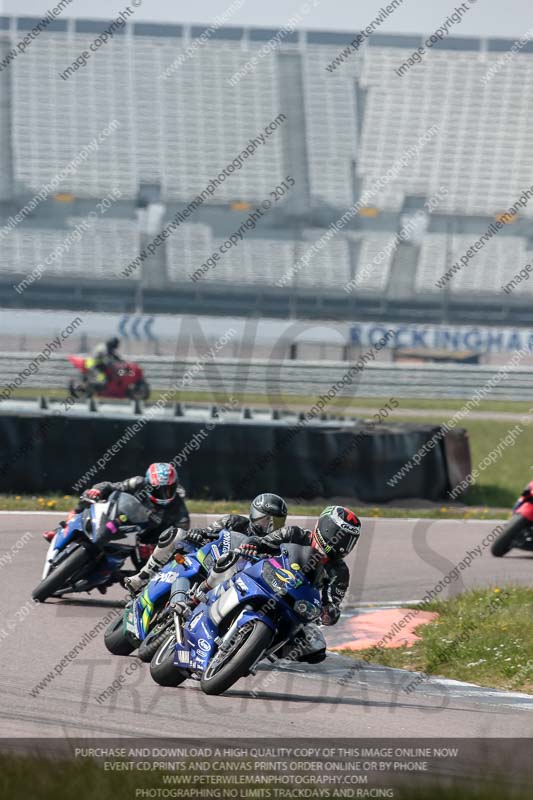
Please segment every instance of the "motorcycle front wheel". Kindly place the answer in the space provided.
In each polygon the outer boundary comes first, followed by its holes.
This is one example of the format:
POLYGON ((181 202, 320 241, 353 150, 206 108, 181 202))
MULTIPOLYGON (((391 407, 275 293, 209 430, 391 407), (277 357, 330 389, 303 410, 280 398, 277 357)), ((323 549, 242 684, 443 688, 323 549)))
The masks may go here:
POLYGON ((246 676, 253 665, 269 647, 273 637, 273 631, 261 620, 255 619, 242 627, 237 633, 226 651, 219 650, 211 660, 201 679, 201 688, 204 693, 211 695, 217 695, 221 694, 231 687, 242 677, 246 676))
POLYGON ((150 667, 150 671, 152 679, 161 686, 170 687, 176 687, 187 679, 188 674, 177 668, 174 664, 174 653, 176 642, 176 634, 171 632, 156 653, 151 662, 150 667))
POLYGON ((32 593, 32 598, 37 602, 43 602, 49 597, 63 589, 66 592, 70 591, 73 585, 82 575, 88 566, 95 562, 83 547, 78 547, 57 567, 42 581, 32 593))
POLYGON ((517 514, 509 521, 500 535, 491 545, 491 554, 497 557, 501 557, 505 555, 515 546, 515 542, 523 532, 531 526, 531 522, 517 514))

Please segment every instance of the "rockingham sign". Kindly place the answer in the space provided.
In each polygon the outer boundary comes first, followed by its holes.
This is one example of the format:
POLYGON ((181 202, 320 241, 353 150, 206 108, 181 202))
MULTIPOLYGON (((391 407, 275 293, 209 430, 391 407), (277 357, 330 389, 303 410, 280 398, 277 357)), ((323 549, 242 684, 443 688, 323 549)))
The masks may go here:
POLYGON ((484 353, 488 354, 509 353, 526 348, 533 350, 533 329, 515 328, 496 328, 465 326, 441 326, 369 323, 351 325, 350 332, 350 344, 360 347, 372 346, 382 338, 385 333, 392 330, 393 334, 388 341, 387 347, 411 350, 417 350, 484 353))

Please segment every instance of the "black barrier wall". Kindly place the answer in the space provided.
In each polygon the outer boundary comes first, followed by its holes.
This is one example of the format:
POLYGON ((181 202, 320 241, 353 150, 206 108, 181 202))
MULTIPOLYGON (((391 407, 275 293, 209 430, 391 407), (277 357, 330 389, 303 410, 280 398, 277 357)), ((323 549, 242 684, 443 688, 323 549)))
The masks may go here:
POLYGON ((346 427, 247 421, 220 423, 178 419, 150 420, 124 444, 120 444, 127 428, 135 423, 135 419, 70 415, 0 415, 0 492, 33 492, 62 491, 75 495, 102 479, 115 480, 144 472, 151 461, 174 461, 190 496, 214 499, 243 499, 264 491, 274 491, 291 498, 354 497, 366 502, 383 502, 404 498, 442 499, 451 488, 449 475, 453 473, 453 485, 464 477, 469 458, 468 441, 464 431, 448 434, 447 447, 438 436, 439 428, 399 424, 375 427, 362 425, 346 427), (436 435, 439 440, 427 453, 419 464, 404 468, 413 456, 436 435), (403 470, 403 476, 392 486, 389 479, 403 470))

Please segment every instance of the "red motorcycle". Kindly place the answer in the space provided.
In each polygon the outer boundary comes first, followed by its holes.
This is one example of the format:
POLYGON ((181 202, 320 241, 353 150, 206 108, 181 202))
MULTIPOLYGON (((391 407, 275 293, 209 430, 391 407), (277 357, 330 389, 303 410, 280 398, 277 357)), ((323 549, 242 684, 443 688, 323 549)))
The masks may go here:
POLYGON ((491 546, 491 551, 494 556, 501 557, 505 555, 513 548, 529 551, 533 551, 533 480, 528 485, 515 504, 513 508, 513 516, 505 526, 503 531, 491 546))
POLYGON ((106 368, 107 380, 104 386, 95 383, 92 379, 95 367, 94 359, 81 356, 68 355, 68 360, 82 375, 81 380, 71 380, 69 384, 69 391, 72 396, 78 399, 89 398, 95 395, 107 398, 148 400, 150 393, 150 388, 145 379, 143 371, 140 366, 132 362, 118 361, 106 368))

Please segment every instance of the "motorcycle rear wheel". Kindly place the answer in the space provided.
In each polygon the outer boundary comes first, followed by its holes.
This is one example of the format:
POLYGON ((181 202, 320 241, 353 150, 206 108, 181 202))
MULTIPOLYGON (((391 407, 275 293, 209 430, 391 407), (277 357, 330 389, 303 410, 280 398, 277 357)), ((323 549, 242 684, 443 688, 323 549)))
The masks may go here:
POLYGON ((255 619, 242 628, 241 639, 236 650, 232 647, 227 656, 222 658, 217 662, 218 653, 212 658, 201 680, 201 688, 204 693, 211 695, 220 695, 232 686, 241 678, 248 674, 249 670, 271 643, 273 635, 272 630, 261 620, 255 619))
POLYGON ((64 588, 65 592, 71 591, 71 587, 86 567, 94 561, 83 547, 78 547, 56 568, 40 583, 32 593, 32 598, 37 602, 43 602, 48 598, 64 588))
POLYGON ((124 633, 124 625, 123 627, 124 614, 121 614, 112 620, 104 634, 104 642, 108 651, 115 655, 121 655, 125 656, 129 655, 135 650, 138 645, 133 642, 129 635, 124 633))
POLYGON ((496 540, 491 544, 491 554, 496 557, 501 557, 507 554, 513 548, 515 541, 522 532, 532 525, 530 521, 517 514, 507 524, 504 530, 496 540))
POLYGON ((145 401, 149 399, 150 393, 150 389, 148 384, 144 380, 140 380, 132 386, 128 387, 127 394, 130 399, 145 401))

